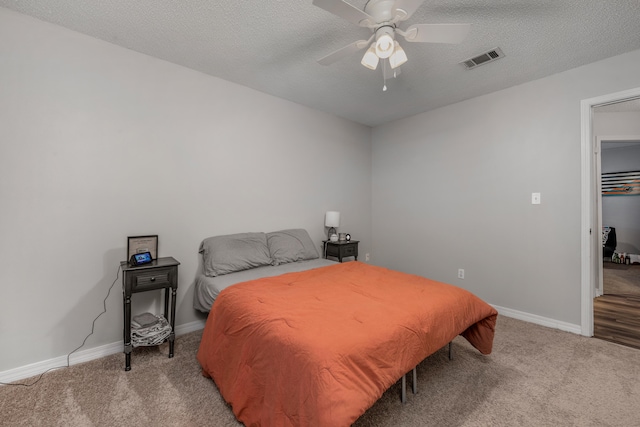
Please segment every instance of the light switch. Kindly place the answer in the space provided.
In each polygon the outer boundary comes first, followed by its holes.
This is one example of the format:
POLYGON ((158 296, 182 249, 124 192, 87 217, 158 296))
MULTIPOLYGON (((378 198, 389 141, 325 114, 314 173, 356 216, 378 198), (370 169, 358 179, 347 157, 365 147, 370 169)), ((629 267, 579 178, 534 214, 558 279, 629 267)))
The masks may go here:
POLYGON ((541 202, 541 194, 539 193, 532 193, 531 203, 534 204, 540 204, 541 202))

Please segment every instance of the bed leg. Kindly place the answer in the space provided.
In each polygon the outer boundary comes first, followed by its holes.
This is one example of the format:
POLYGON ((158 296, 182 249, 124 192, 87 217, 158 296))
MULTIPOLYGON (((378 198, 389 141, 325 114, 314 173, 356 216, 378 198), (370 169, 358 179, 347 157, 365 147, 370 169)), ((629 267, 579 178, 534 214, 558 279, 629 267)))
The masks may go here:
MULTIPOLYGON (((402 376, 401 387, 401 401, 403 404, 406 403, 406 392, 407 374, 406 374, 402 376)), ((417 393, 417 366, 412 369, 412 393, 415 394, 417 393)))
POLYGON ((452 345, 452 340, 449 344, 449 360, 453 360, 452 345))
POLYGON ((407 374, 403 375, 401 383, 401 401, 404 405, 406 402, 406 375, 407 374))
POLYGON ((417 367, 414 367, 412 371, 412 377, 413 375, 412 382, 412 390, 413 394, 416 394, 417 392, 417 367))

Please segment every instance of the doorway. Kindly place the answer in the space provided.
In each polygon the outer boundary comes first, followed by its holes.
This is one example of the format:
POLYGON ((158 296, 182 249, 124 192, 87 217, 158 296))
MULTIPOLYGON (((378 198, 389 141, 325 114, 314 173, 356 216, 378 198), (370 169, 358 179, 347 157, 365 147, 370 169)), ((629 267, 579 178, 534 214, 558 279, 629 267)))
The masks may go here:
MULTIPOLYGON (((640 316, 640 187, 636 181, 640 176, 640 136, 603 137, 596 135, 596 171, 598 211, 599 223, 605 226, 597 230, 602 230, 603 248, 602 261, 599 265, 599 278, 594 301, 594 337, 635 348, 640 348, 640 324, 637 320, 640 316)), ((640 112, 630 111, 635 107, 627 105, 630 101, 625 101, 608 107, 594 107, 594 129, 602 131, 602 121, 613 123, 613 130, 629 130, 624 125, 625 120, 632 122, 632 129, 638 120, 640 112)))
MULTIPOLYGON (((598 257, 597 263, 599 267, 595 292, 596 297, 604 294, 621 293, 640 293, 640 289, 622 287, 624 280, 634 280, 634 275, 621 272, 636 269, 628 266, 640 264, 640 181, 640 135, 618 136, 606 136, 596 135, 595 148, 595 199, 597 206, 597 231, 602 230, 602 256, 598 257), (607 289, 604 285, 608 275, 610 283, 617 280, 622 285, 607 289), (614 274, 612 270, 619 272, 614 274)), ((640 121, 640 106, 627 105, 629 100, 613 105, 613 109, 606 107, 594 107, 594 126, 595 130, 610 129, 623 131, 640 126, 634 123, 640 121), (624 122, 632 122, 625 130, 624 122)))
POLYGON ((593 121, 594 115, 594 108, 615 104, 640 98, 640 88, 639 88, 581 101, 582 133, 582 227, 581 238, 582 242, 581 271, 582 280, 581 303, 581 324, 582 334, 586 336, 594 336, 594 300, 597 290, 602 290, 602 228, 600 191, 599 170, 600 166, 599 151, 596 145, 596 132, 593 121))

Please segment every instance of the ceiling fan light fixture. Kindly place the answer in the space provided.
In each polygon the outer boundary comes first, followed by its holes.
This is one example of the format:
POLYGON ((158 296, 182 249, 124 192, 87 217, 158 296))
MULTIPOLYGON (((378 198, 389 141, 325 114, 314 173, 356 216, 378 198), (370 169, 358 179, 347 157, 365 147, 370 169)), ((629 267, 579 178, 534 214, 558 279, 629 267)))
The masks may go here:
POLYGON ((376 32, 376 40, 375 47, 376 55, 381 59, 389 58, 393 54, 394 50, 394 40, 393 35, 394 29, 388 26, 379 28, 376 32))
POLYGON ((365 53, 362 59, 361 64, 367 68, 373 70, 377 68, 379 60, 378 56, 376 55, 375 44, 376 43, 372 43, 365 53))
POLYGON ((389 62, 392 69, 394 69, 406 63, 408 59, 405 52, 398 42, 395 40, 395 48, 393 54, 389 58, 389 62))

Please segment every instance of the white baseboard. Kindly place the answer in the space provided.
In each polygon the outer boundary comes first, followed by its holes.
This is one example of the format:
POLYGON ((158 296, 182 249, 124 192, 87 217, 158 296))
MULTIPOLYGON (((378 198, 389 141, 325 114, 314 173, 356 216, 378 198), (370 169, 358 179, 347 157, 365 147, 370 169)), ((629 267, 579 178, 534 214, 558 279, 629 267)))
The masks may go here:
MULTIPOLYGON (((0 372, 0 382, 5 383, 13 382, 39 375, 48 370, 67 367, 67 356, 65 355, 51 359, 0 372)), ((123 352, 123 341, 116 342, 95 347, 73 353, 69 358, 69 364, 73 365, 97 359, 114 354, 123 352)), ((199 320, 176 326, 175 331, 177 337, 184 334, 203 329, 205 324, 205 320, 199 320)))
POLYGON ((185 334, 199 330, 204 329, 205 324, 206 320, 199 320, 180 325, 177 325, 175 329, 176 336, 184 335, 185 334))
MULTIPOLYGON (((8 383, 39 375, 48 370, 67 366, 67 355, 43 361, 1 372, 0 373, 0 382, 8 383)), ((581 334, 581 326, 559 321, 528 313, 494 305, 492 306, 502 315, 520 320, 577 334, 581 334)), ((123 352, 123 345, 122 341, 116 342, 76 352, 69 359, 70 365, 81 363, 118 353, 123 352)), ((177 336, 203 329, 205 324, 205 320, 200 320, 176 326, 175 331, 177 336)))
POLYGON ((573 324, 556 320, 520 311, 494 305, 492 305, 498 312, 501 315, 536 324, 543 326, 577 334, 582 334, 582 329, 580 325, 573 324))

